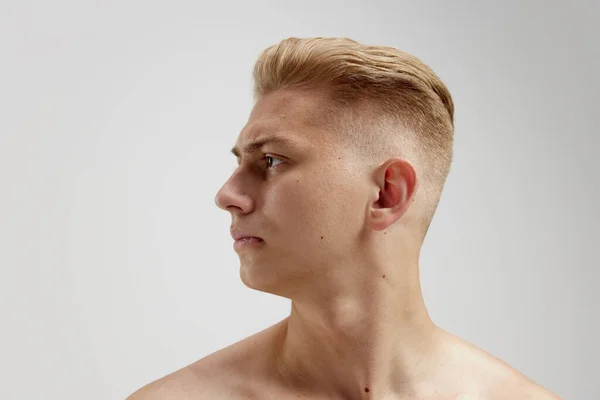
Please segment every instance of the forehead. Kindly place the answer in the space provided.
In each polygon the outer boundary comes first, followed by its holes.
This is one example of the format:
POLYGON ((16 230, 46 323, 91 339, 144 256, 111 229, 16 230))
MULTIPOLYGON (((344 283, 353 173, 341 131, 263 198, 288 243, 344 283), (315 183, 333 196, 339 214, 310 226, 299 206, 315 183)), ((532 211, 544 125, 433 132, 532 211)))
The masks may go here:
POLYGON ((248 120, 238 137, 236 148, 240 149, 249 143, 275 135, 282 136, 295 142, 316 144, 331 139, 331 133, 325 131, 324 127, 319 123, 323 117, 323 111, 326 100, 325 94, 317 91, 281 90, 266 95, 258 100, 252 110, 248 120))

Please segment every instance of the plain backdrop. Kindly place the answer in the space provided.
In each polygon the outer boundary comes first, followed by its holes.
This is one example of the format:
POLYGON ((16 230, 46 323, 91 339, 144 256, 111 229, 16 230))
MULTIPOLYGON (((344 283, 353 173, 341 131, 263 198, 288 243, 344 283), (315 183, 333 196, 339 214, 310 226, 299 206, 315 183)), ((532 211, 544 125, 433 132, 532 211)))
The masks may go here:
POLYGON ((417 56, 430 65, 449 87, 456 106, 455 160, 441 203, 422 251, 421 273, 424 296, 431 316, 438 325, 488 351, 565 399, 600 399, 598 379, 600 350, 598 268, 600 181, 598 116, 600 83, 598 1, 266 1, 209 2, 195 1, 1 1, 0 6, 0 399, 123 399, 140 387, 273 324, 289 314, 290 300, 246 288, 239 279, 239 262, 229 234, 230 215, 214 205, 214 195, 237 166, 230 151, 253 106, 251 71, 259 51, 287 37, 344 36, 369 44, 394 46, 417 56))

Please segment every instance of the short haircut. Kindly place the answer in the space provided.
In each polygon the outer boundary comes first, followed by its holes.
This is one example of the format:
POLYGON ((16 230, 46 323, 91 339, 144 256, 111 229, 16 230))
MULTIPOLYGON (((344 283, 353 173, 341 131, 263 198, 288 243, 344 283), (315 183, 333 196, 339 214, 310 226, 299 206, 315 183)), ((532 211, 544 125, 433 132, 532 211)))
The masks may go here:
POLYGON ((454 105, 448 89, 432 69, 416 57, 392 47, 367 45, 348 38, 299 38, 291 37, 263 50, 256 61, 253 72, 255 100, 259 100, 262 96, 281 89, 321 89, 327 92, 328 106, 318 121, 343 133, 351 146, 363 159, 384 161, 384 156, 403 155, 416 165, 421 184, 417 198, 422 208, 423 239, 427 231, 437 207, 453 160, 454 105))

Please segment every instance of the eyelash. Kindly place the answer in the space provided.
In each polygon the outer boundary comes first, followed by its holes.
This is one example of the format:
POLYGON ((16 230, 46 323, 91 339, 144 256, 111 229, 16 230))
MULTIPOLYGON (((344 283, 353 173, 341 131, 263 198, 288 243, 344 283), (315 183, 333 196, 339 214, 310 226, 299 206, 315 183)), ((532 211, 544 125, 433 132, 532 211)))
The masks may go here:
MULTIPOLYGON (((262 160, 273 159, 278 160, 283 162, 279 164, 283 164, 286 161, 280 158, 269 155, 264 155, 264 158, 263 156, 262 160)), ((268 169, 272 169, 277 166, 270 166, 272 167, 267 166, 264 168, 268 169)))

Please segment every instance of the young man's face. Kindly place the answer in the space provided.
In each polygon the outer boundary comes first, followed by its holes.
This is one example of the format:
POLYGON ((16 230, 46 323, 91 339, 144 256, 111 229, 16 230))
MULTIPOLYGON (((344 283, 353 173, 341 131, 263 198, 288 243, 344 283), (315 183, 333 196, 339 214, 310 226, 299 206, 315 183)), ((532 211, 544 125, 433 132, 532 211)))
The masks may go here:
POLYGON ((238 138, 235 152, 240 154, 238 167, 216 195, 215 201, 219 207, 230 212, 232 217, 231 229, 264 239, 261 243, 235 249, 241 261, 241 279, 246 285, 255 289, 289 297, 306 285, 310 287, 325 281, 341 274, 346 260, 351 260, 356 251, 358 236, 363 230, 369 203, 369 175, 341 144, 339 134, 319 126, 316 118, 325 98, 315 92, 279 91, 267 95, 257 102, 238 138), (243 153, 246 146, 256 141, 273 137, 288 139, 291 144, 266 143, 252 153, 243 153))

